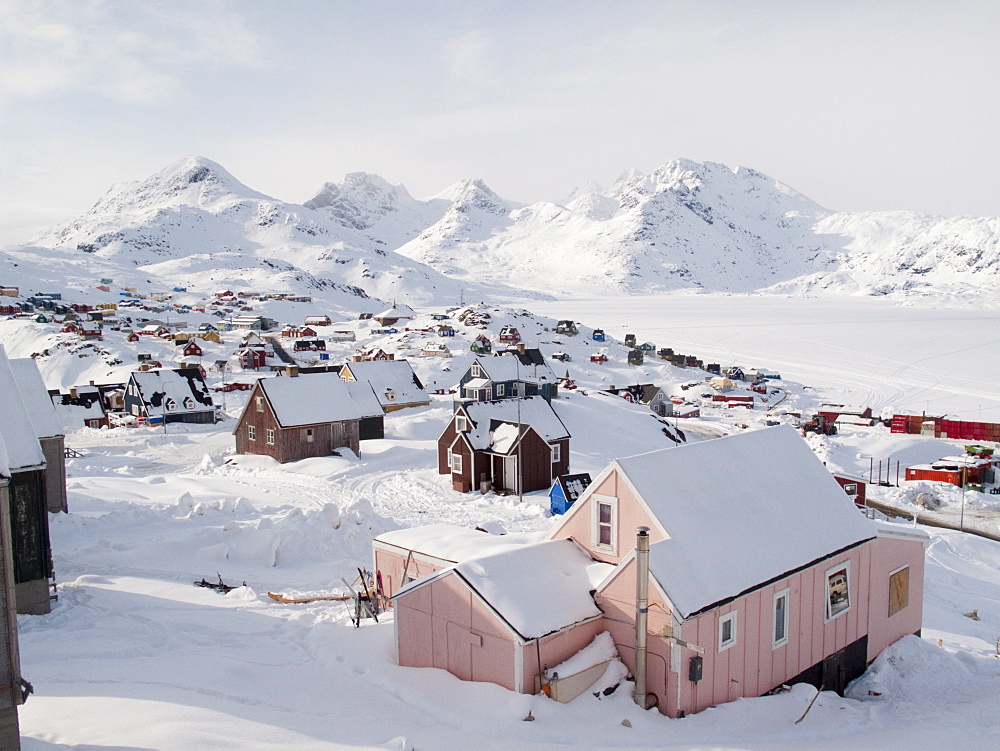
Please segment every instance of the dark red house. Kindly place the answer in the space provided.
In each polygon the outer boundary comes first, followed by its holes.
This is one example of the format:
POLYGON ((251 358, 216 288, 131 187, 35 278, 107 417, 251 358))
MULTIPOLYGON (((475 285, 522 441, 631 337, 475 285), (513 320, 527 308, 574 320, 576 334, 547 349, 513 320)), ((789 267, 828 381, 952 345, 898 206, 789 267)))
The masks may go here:
POLYGON ((466 492, 480 487, 487 480, 495 491, 514 493, 550 489, 553 479, 569 472, 569 432, 548 402, 539 396, 520 399, 511 399, 494 402, 467 402, 459 405, 453 417, 438 438, 438 474, 451 474, 454 490, 466 492))
POLYGON ((265 378, 257 381, 234 431, 237 453, 267 455, 282 463, 313 457, 331 456, 337 448, 348 448, 356 454, 360 453, 360 424, 362 420, 383 420, 384 413, 370 385, 366 382, 345 383, 335 371, 265 378))

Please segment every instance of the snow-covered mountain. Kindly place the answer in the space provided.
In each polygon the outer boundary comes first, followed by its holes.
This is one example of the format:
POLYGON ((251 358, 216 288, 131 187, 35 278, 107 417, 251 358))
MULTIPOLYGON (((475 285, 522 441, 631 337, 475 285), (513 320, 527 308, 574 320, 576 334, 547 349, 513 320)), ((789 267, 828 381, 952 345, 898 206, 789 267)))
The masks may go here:
MULTIPOLYGON (((215 162, 199 157, 187 157, 141 182, 114 186, 92 209, 79 218, 35 238, 34 245, 62 251, 76 251, 127 267, 141 267, 144 272, 186 287, 221 286, 249 289, 402 299, 418 302, 458 300, 461 285, 428 267, 396 254, 364 232, 363 209, 357 208, 354 225, 305 206, 280 202, 246 187, 215 162)), ((379 205, 375 193, 357 192, 370 217, 376 215, 379 205)))
POLYGON ((205 284, 406 300, 419 303, 545 295, 631 294, 683 290, 736 293, 892 295, 901 298, 992 300, 1000 266, 1000 218, 944 218, 904 212, 832 213, 781 182, 751 169, 677 159, 649 173, 627 170, 607 191, 591 184, 574 191, 563 203, 516 204, 497 195, 481 180, 464 180, 423 201, 376 175, 352 172, 339 183, 327 183, 305 204, 288 204, 256 192, 207 159, 188 157, 142 182, 116 186, 84 216, 36 237, 34 254, 54 248, 61 264, 104 262, 186 286, 205 284))

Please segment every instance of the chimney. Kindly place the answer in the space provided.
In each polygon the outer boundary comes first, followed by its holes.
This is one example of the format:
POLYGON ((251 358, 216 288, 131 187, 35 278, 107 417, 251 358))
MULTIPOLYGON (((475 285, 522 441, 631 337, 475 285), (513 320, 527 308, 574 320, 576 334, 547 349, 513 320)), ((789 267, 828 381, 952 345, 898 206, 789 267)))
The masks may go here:
POLYGON ((523 343, 519 343, 518 342, 517 347, 518 352, 523 354, 525 351, 525 344, 523 343))
POLYGON ((89 385, 94 386, 96 385, 94 380, 90 380, 89 383, 89 385))
POLYGON ((71 398, 76 399, 78 395, 78 390, 74 387, 73 387, 69 389, 69 394, 71 398))
POLYGON ((651 706, 646 684, 647 668, 647 642, 649 555, 649 527, 641 526, 636 529, 637 534, 636 547, 636 615, 635 626, 636 630, 635 645, 635 688, 634 701, 641 709, 646 710, 651 706))
POLYGON ((286 365, 286 375, 290 377, 297 377, 299 374, 299 370, 297 365, 286 365))

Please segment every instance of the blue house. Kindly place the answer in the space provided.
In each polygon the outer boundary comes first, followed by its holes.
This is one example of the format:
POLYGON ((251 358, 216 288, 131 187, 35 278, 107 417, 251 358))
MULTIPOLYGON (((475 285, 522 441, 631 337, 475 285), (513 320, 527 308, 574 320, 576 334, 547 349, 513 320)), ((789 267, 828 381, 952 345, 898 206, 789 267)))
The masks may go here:
POLYGON ((592 336, 592 340, 602 342, 606 341, 606 336, 604 330, 600 329, 594 329, 592 336))
POLYGON ((561 475, 557 478, 549 492, 551 514, 555 515, 564 514, 591 483, 592 479, 589 473, 561 475))
POLYGON ((540 395, 549 403, 558 393, 558 379, 538 349, 510 350, 489 356, 477 356, 461 378, 459 385, 462 398, 477 401, 494 401, 510 398, 540 395))

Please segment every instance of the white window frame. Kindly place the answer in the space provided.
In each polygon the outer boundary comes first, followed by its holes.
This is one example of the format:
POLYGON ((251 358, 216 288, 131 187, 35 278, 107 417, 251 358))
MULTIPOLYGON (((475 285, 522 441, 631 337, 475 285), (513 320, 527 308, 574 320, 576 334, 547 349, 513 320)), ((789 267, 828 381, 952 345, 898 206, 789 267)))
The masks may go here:
POLYGON ((595 495, 591 495, 592 507, 592 548, 597 551, 602 551, 617 555, 618 533, 618 498, 611 496, 595 495), (600 543, 600 508, 602 504, 611 506, 610 534, 610 544, 600 543))
POLYGON ((717 651, 721 653, 736 645, 738 633, 738 611, 735 610, 727 614, 720 616, 718 620, 718 647, 717 651), (724 630, 726 624, 731 624, 730 631, 730 638, 724 641, 724 630))
POLYGON ((248 440, 252 441, 256 441, 256 427, 253 425, 247 425, 247 432, 248 440))
POLYGON ((164 408, 168 411, 172 411, 176 410, 176 404, 175 399, 169 398, 164 401, 164 408))
POLYGON ((456 432, 464 432, 469 430, 468 418, 463 415, 456 415, 456 432))
POLYGON ((454 452, 449 449, 449 463, 452 473, 462 474, 463 468, 462 455, 454 452))
POLYGON ((185 408, 191 410, 195 409, 195 403, 193 398, 189 396, 184 398, 183 403, 185 408))
POLYGON ((263 396, 256 396, 255 399, 256 407, 256 411, 260 412, 264 412, 264 400, 263 396))
POLYGON ((829 622, 844 615, 851 610, 852 604, 850 578, 850 566, 851 562, 849 558, 848 560, 827 569, 825 573, 825 583, 823 588, 824 596, 824 608, 825 622, 829 622), (831 613, 830 590, 830 577, 834 574, 841 570, 845 571, 847 583, 847 605, 835 613, 831 613))
POLYGON ((275 430, 270 428, 266 429, 266 443, 269 445, 275 445, 275 430))
POLYGON ((501 383, 502 384, 495 384, 494 389, 495 396, 500 397, 505 395, 505 385, 501 383))
POLYGON ((858 495, 858 485, 855 483, 848 483, 843 486, 844 490, 848 495, 853 497, 858 495))
POLYGON ((551 452, 551 463, 558 463, 561 459, 561 445, 557 443, 549 444, 551 452))
POLYGON ((470 376, 473 378, 481 378, 483 374, 482 369, 478 362, 474 362, 470 368, 470 376))
POLYGON ((788 643, 789 639, 790 612, 790 589, 786 588, 774 593, 772 607, 772 649, 776 649, 781 647, 788 643), (779 613, 781 613, 781 624, 783 636, 778 639, 779 613), (779 611, 778 604, 783 597, 784 605, 783 609, 779 611))

